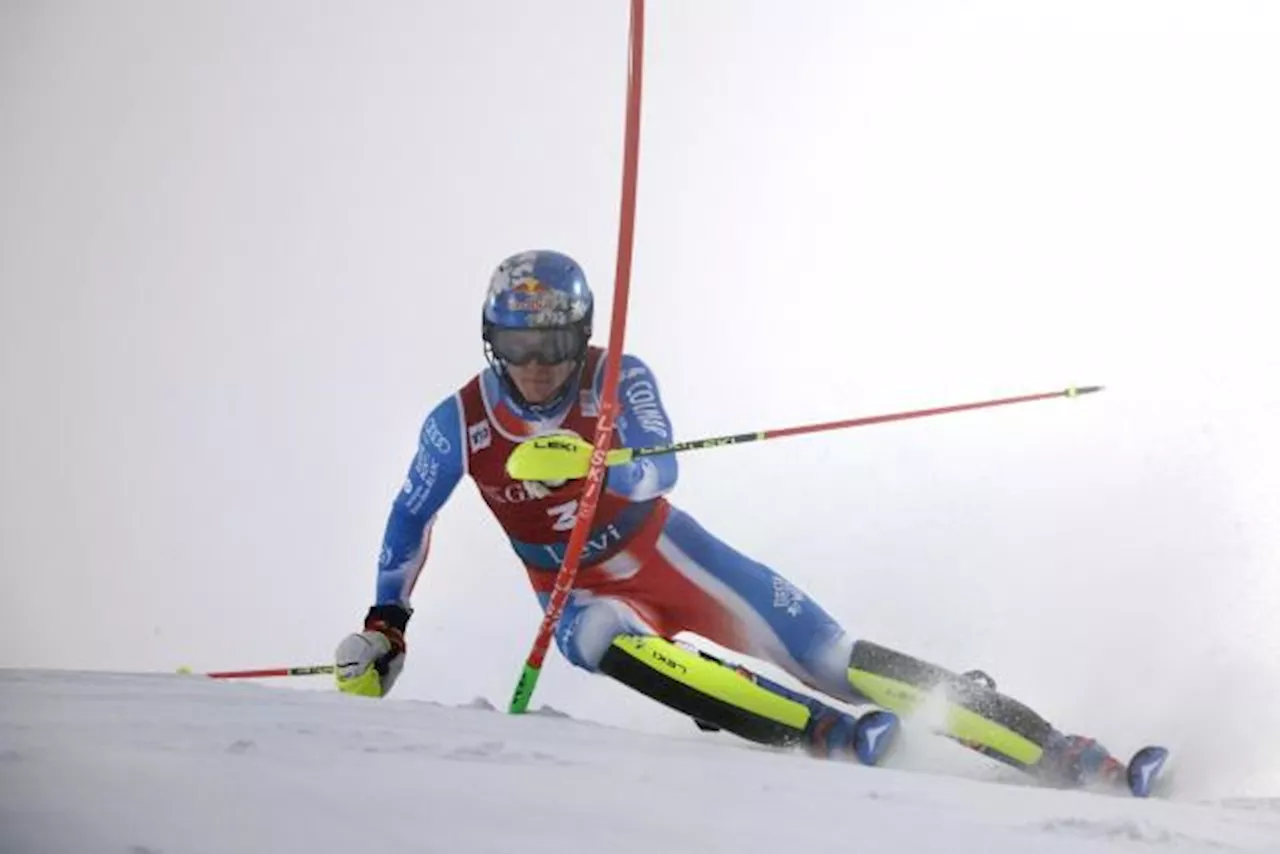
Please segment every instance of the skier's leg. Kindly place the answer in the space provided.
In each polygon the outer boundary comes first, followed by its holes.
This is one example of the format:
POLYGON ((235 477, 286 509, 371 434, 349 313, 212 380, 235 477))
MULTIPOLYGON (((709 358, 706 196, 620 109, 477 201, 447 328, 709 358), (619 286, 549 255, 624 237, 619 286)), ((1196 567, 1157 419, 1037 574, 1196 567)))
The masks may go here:
POLYGON ((655 615, 644 616, 645 606, 613 596, 600 596, 584 590, 573 592, 554 633, 557 645, 568 661, 585 670, 605 674, 710 728, 727 730, 749 740, 775 746, 803 745, 814 756, 857 758, 868 765, 878 762, 891 742, 890 734, 897 720, 884 713, 858 719, 830 707, 820 701, 674 643, 664 637, 655 615))
POLYGON ((654 550, 662 563, 700 593, 699 597, 683 596, 673 606, 682 627, 735 651, 770 662, 808 686, 839 700, 855 703, 871 702, 850 684, 847 670, 855 641, 839 623, 813 599, 773 569, 740 553, 704 529, 688 514, 673 508, 654 550))
POLYGON ((686 627, 724 646, 770 661, 808 685, 834 697, 855 702, 870 702, 903 715, 914 712, 926 697, 936 697, 942 707, 939 723, 942 732, 968 747, 1055 782, 1075 782, 1091 776, 1114 776, 1122 766, 1092 740, 1063 735, 1030 708, 992 689, 981 679, 963 676, 868 641, 855 641, 815 602, 774 570, 741 554, 702 528, 687 514, 674 509, 656 546, 663 562, 709 593, 734 620, 728 627, 696 609, 681 614, 686 627))
POLYGON ((938 724, 944 734, 973 749, 1055 784, 1080 785, 1097 781, 1118 782, 1125 776, 1125 767, 1093 739, 1059 732, 1047 720, 1020 702, 996 691, 991 681, 957 674, 938 666, 862 639, 854 645, 848 672, 849 683, 872 700, 905 716, 931 700, 939 701, 938 724))

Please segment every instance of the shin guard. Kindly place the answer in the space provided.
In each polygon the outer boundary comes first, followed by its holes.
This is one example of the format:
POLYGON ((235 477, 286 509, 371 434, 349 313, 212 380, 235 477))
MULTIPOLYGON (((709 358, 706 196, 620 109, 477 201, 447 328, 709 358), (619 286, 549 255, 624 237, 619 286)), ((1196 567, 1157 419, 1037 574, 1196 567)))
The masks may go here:
POLYGON ((1053 730, 1052 726, 1030 708, 988 687, 979 680, 968 678, 912 657, 866 641, 859 641, 854 645, 847 677, 853 688, 873 702, 906 716, 932 700, 942 703, 939 727, 942 733, 969 747, 1025 771, 1037 763, 1053 730))

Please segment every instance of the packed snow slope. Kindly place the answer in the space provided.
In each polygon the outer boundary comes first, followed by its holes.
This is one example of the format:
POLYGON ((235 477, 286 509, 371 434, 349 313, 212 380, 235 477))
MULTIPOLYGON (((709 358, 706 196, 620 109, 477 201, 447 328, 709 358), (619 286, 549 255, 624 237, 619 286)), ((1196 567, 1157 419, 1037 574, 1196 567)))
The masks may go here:
POLYGON ((372 701, 324 691, 283 690, 264 684, 214 682, 201 677, 2 669, 0 676, 0 852, 7 854, 114 852, 125 854, 425 852, 720 852, 983 852, 987 854, 1126 851, 1280 852, 1280 798, 1156 801, 1036 788, 947 754, 938 740, 921 753, 922 738, 900 754, 897 768, 868 768, 815 760, 693 730, 685 737, 633 732, 572 718, 548 709, 510 717, 482 700, 460 708, 405 700, 372 701), (938 768, 940 774, 906 770, 914 765, 938 768))

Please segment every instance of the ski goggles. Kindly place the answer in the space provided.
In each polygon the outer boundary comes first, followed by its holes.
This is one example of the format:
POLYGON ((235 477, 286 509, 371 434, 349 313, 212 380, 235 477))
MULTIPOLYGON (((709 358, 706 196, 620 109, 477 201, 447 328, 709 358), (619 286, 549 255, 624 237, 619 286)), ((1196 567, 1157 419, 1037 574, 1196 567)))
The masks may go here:
POLYGON ((495 356, 503 362, 516 365, 525 365, 535 362, 545 365, 553 365, 574 360, 580 356, 584 342, 582 330, 577 327, 565 327, 546 329, 519 329, 495 327, 489 330, 488 339, 495 356))

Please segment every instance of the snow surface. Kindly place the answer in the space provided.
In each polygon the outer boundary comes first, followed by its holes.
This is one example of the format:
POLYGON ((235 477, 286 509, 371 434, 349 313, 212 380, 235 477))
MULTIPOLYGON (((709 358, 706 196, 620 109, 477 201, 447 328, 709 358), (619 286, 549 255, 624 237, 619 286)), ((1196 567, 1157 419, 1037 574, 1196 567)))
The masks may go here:
POLYGON ((895 759, 896 768, 866 768, 765 749, 722 734, 675 736, 630 731, 577 719, 545 707, 525 716, 509 716, 481 699, 461 707, 417 701, 356 699, 325 690, 282 690, 278 684, 218 682, 195 676, 0 669, 0 854, 305 852, 312 854, 367 852, 711 852, 1041 852, 1164 851, 1189 852, 1280 852, 1280 797, 1157 801, 1037 788, 1007 770, 968 761, 969 753, 940 739, 914 738, 895 759))

